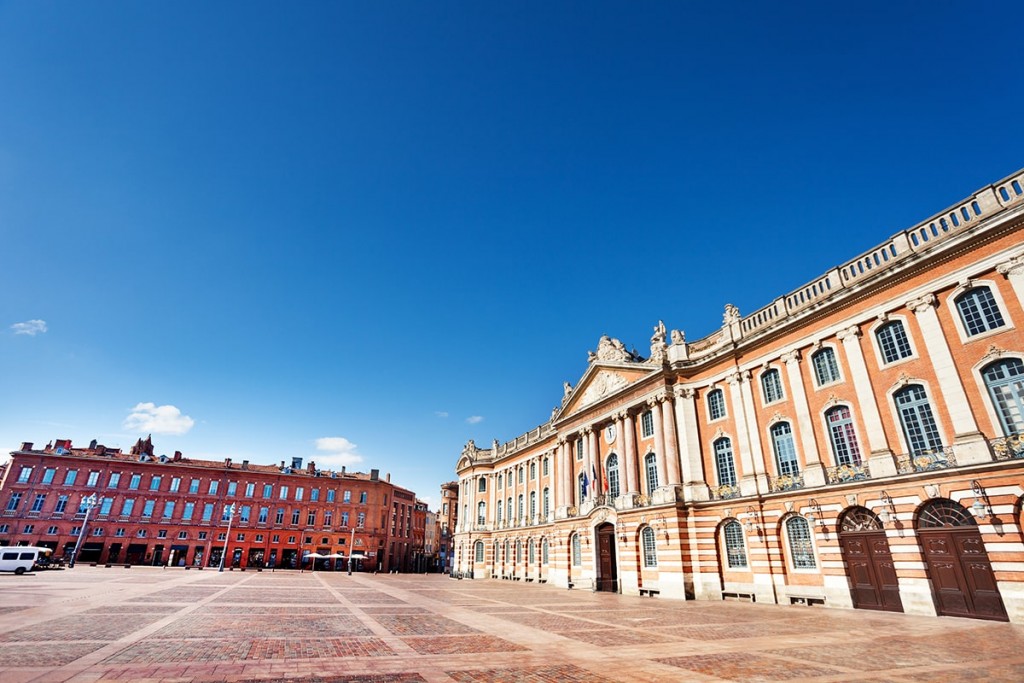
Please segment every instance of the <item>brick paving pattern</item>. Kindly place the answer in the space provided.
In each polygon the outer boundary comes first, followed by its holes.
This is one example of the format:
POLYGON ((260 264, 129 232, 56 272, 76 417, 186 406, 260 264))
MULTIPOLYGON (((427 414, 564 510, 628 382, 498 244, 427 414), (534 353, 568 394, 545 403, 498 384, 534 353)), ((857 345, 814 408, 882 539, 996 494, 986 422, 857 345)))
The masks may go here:
POLYGON ((803 683, 935 683, 964 678, 995 683, 1024 680, 1024 627, 992 622, 875 612, 724 602, 682 602, 496 581, 458 581, 439 576, 345 574, 341 572, 220 572, 136 567, 130 571, 82 566, 74 569, 7 578, 0 590, 0 682, 109 683, 113 681, 261 683, 280 680, 319 683, 570 683, 799 681, 803 683))

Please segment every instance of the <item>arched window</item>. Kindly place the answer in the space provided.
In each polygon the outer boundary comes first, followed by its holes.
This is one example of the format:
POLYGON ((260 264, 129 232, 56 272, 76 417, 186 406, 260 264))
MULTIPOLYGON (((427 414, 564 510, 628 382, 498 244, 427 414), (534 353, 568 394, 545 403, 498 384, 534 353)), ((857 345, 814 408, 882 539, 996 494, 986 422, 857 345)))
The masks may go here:
POLYGON ((584 472, 581 472, 578 476, 577 498, 577 502, 582 503, 586 498, 587 491, 586 476, 584 472))
POLYGON ((761 375, 760 380, 765 404, 781 400, 783 397, 782 385, 779 371, 773 368, 766 371, 761 375))
POLYGON ((798 516, 793 516, 788 519, 785 524, 787 538, 791 556, 793 568, 816 568, 816 563, 809 525, 805 518, 798 516))
POLYGON ((515 544, 515 563, 518 565, 522 564, 522 544, 521 540, 517 540, 515 544))
POLYGON ((726 416, 726 411, 725 407, 724 394, 721 389, 714 389, 707 394, 707 405, 710 420, 716 420, 726 416))
POLYGON ((826 421, 828 425, 833 453, 837 465, 859 465, 862 461, 849 407, 843 406, 837 406, 826 412, 826 421))
POLYGON ((536 491, 531 491, 529 495, 529 517, 531 521, 535 520, 537 512, 536 497, 536 491))
POLYGON ((989 287, 985 286, 980 286, 969 290, 956 298, 955 303, 965 330, 968 336, 974 336, 981 333, 1004 326, 1005 323, 994 297, 989 287))
POLYGON ((503 517, 503 507, 500 500, 499 500, 496 507, 496 521, 499 525, 502 521, 503 517))
POLYGON ((524 515, 524 495, 519 493, 517 501, 517 519, 522 520, 524 515))
POLYGON ((747 566, 743 528, 738 521, 732 520, 725 525, 723 532, 725 544, 727 564, 729 568, 746 568, 747 566))
POLYGON ((478 479, 478 492, 486 492, 486 478, 482 476, 478 479))
POLYGON ((794 476, 799 474, 799 467, 796 456, 791 425, 787 422, 780 422, 772 426, 771 432, 778 470, 780 476, 794 476))
POLYGON ((550 512, 550 488, 544 488, 542 494, 542 517, 545 521, 549 518, 550 512))
POLYGON ((822 385, 838 381, 840 378, 838 366, 834 350, 829 347, 825 347, 813 354, 811 358, 815 373, 817 384, 822 385))
POLYGON ((902 321, 894 320, 878 328, 875 335, 884 363, 891 363, 912 355, 910 344, 902 321))
POLYGON ((535 544, 533 539, 528 540, 528 564, 532 566, 536 563, 535 550, 535 544))
POLYGON ((549 562, 549 547, 548 538, 543 538, 541 544, 541 554, 542 564, 547 565, 549 562))
POLYGON ((518 479, 518 483, 523 485, 524 481, 524 469, 521 465, 517 468, 518 474, 517 473, 518 479))
POLYGON ((654 431, 653 412, 648 410, 641 414, 641 434, 642 438, 649 438, 653 435, 654 431))
POLYGON ((497 477, 497 488, 503 488, 503 475, 499 473, 497 477))
POLYGON ((529 466, 530 468, 530 478, 531 480, 536 479, 536 462, 532 461, 531 461, 529 466))
POLYGON ((504 562, 511 562, 512 557, 511 552, 511 548, 510 541, 506 539, 504 546, 504 562))
POLYGON ((477 524, 482 525, 486 524, 486 505, 484 501, 479 501, 477 507, 477 524))
POLYGON ((573 533, 571 540, 572 566, 581 566, 582 564, 581 542, 579 533, 573 533))
POLYGON ((942 449, 942 443, 928 398, 923 386, 914 384, 907 386, 894 394, 894 398, 899 414, 902 427, 911 453, 915 454, 942 449))
POLYGON ((619 470, 617 454, 612 454, 607 458, 606 465, 606 470, 609 496, 616 499, 620 494, 619 470))
POLYGON ((542 461, 542 476, 549 476, 549 457, 544 457, 542 461))
POLYGON ((992 363, 983 369, 982 373, 1005 436, 1009 436, 1024 433, 1024 363, 1019 359, 1011 358, 992 363))
POLYGON ((644 457, 645 475, 648 495, 652 495, 659 485, 657 462, 657 456, 653 453, 649 453, 644 457))
POLYGON ((977 526, 977 522, 968 510, 958 503, 949 499, 940 498, 928 502, 919 513, 917 520, 917 527, 921 529, 951 528, 956 527, 977 526))
POLYGON ((513 520, 513 507, 512 498, 508 496, 507 501, 507 512, 506 516, 509 523, 513 520))
POLYGON ((492 551, 495 564, 499 563, 500 557, 500 546, 498 541, 494 541, 492 545, 492 551))
POLYGON ((651 527, 648 526, 643 528, 641 535, 643 554, 643 559, 644 567, 657 567, 657 553, 655 533, 651 527))
POLYGON ((474 546, 475 556, 475 563, 484 563, 484 543, 481 541, 477 541, 474 546))
POLYGON ((719 486, 736 486, 736 473, 734 463, 734 459, 730 439, 724 437, 714 441, 715 458, 718 482, 719 486))

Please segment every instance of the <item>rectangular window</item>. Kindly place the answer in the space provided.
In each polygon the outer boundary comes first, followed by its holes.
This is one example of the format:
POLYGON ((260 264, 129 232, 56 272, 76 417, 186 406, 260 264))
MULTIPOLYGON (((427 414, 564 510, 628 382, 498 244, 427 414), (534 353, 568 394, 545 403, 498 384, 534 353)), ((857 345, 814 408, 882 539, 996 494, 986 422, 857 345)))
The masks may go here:
POLYGON ((304 488, 300 486, 296 488, 295 499, 297 501, 302 501, 304 496, 304 488))
POLYGON ((284 516, 284 512, 285 512, 283 508, 277 508, 275 516, 275 524, 283 524, 284 516))
POLYGON ((245 497, 250 498, 254 498, 255 488, 255 484, 251 482, 246 484, 245 493, 245 497))
POLYGON ((9 533, 10 528, 9 524, 0 524, 0 533, 9 533))
POLYGON ((56 470, 55 468, 48 468, 44 470, 42 482, 44 484, 50 484, 53 482, 56 470))
POLYGON ((349 527, 349 512, 341 512, 341 527, 349 527))
POLYGON ((33 533, 34 529, 34 524, 28 524, 24 526, 23 533, 25 534, 29 534, 33 533))
POLYGON ((234 506, 229 504, 223 506, 222 511, 222 522, 228 522, 231 516, 235 511, 234 506))
POLYGON ((366 491, 362 491, 360 494, 360 498, 359 503, 362 504, 366 504, 367 502, 367 497, 368 495, 366 491))
POLYGON ((157 538, 167 538, 167 531, 165 530, 160 530, 159 529, 157 538))
POLYGON ((781 400, 783 396, 780 374, 778 370, 773 368, 766 371, 761 375, 761 381, 764 403, 770 403, 781 400))
POLYGON ((195 503, 193 502, 186 502, 184 508, 182 516, 182 521, 190 521, 192 518, 194 513, 195 503))
POLYGON ((260 543, 264 541, 264 536, 261 534, 256 534, 254 539, 256 543, 260 543))
POLYGON ((58 527, 54 525, 52 525, 48 527, 47 532, 48 535, 56 535, 58 531, 58 527))
POLYGON ((363 528, 365 525, 366 512, 359 512, 357 519, 357 528, 363 528))
POLYGON ((207 522, 211 521, 212 519, 214 508, 214 503, 205 503, 203 509, 202 517, 202 521, 207 522))
POLYGON ((32 467, 21 467, 17 481, 17 483, 28 483, 30 479, 33 469, 32 467))
POLYGON ((272 497, 273 486, 270 484, 265 484, 263 488, 263 498, 268 499, 272 497))
POLYGON ((583 459, 583 438, 578 438, 575 443, 575 457, 578 461, 583 459))
POLYGON ((208 490, 208 495, 216 495, 218 491, 219 485, 219 481, 215 480, 210 480, 208 490))
POLYGON ((343 494, 343 503, 350 503, 351 501, 351 491, 349 490, 345 490, 343 494))
POLYGON ((208 537, 208 532, 204 531, 200 531, 198 532, 197 533, 197 540, 206 540, 208 537))
POLYGON ((154 491, 159 491, 162 480, 162 477, 158 475, 153 475, 151 479, 149 490, 154 491))
POLYGON ((92 536, 97 537, 103 536, 104 534, 104 529, 101 527, 94 527, 92 532, 92 536))
POLYGON ((288 486, 281 486, 280 489, 280 499, 283 500, 287 500, 288 498, 288 486))
POLYGON ((275 533, 272 537, 272 542, 275 543, 279 543, 280 541, 280 535, 276 534, 275 533))
POLYGON ((319 498, 320 490, 317 488, 315 488, 310 490, 310 502, 318 502, 319 498))
POLYGON ((269 512, 269 507, 261 507, 259 512, 258 523, 262 524, 266 524, 268 520, 269 512))
POLYGON ((240 523, 247 523, 250 521, 251 513, 251 506, 247 505, 243 505, 240 509, 239 519, 240 523))
POLYGON ((74 485, 77 477, 77 470, 67 470, 64 480, 64 485, 69 486, 74 485))
POLYGON ((307 526, 315 526, 316 518, 316 512, 311 510, 307 514, 307 526))
POLYGON ((36 494, 31 510, 31 512, 40 512, 42 509, 45 502, 46 494, 36 494))
MULTIPOLYGON (((719 389, 714 389, 707 394, 707 404, 709 420, 716 420, 726 417, 726 411, 723 391, 719 389)), ((653 426, 652 431, 653 434, 653 426)))
POLYGON ((226 496, 232 497, 236 495, 237 489, 237 482, 229 482, 227 486, 227 491, 226 496))
POLYGON ((165 501, 162 518, 167 519, 173 517, 173 514, 175 505, 175 501, 165 501))
POLYGON ((105 497, 102 502, 100 510, 100 516, 106 516, 110 514, 112 510, 114 499, 110 497, 105 497))
POLYGON ((334 489, 327 490, 326 498, 327 502, 331 503, 335 502, 336 493, 334 489))
POLYGON ((189 492, 191 494, 198 494, 200 487, 200 480, 196 479, 190 479, 189 492))
POLYGON ((291 525, 298 525, 300 516, 300 509, 293 509, 291 520, 291 525))
POLYGON ((653 415, 652 411, 645 411, 641 416, 641 434, 643 438, 649 438, 653 436, 654 432, 654 428, 653 415))
POLYGON ((145 529, 140 529, 139 531, 138 529, 136 536, 139 538, 145 538, 147 535, 147 530, 145 529))
POLYGON ((132 474, 130 480, 129 489, 134 490, 140 489, 141 481, 141 474, 132 474))
POLYGON ((324 510, 324 526, 331 526, 333 518, 333 512, 330 510, 324 510))
POLYGON ((236 536, 236 541, 241 542, 245 540, 245 536, 244 533, 238 533, 236 536))
POLYGON ((174 477, 171 479, 170 492, 178 492, 180 489, 181 477, 174 477))
POLYGON ((126 533, 126 529, 122 527, 115 529, 115 537, 124 537, 126 533))
POLYGON ((155 507, 155 500, 146 500, 144 504, 142 515, 143 518, 151 518, 155 507))
POLYGON ((121 473, 111 473, 108 483, 107 488, 116 489, 119 485, 121 473))
POLYGON ((188 538, 188 532, 184 531, 179 531, 178 535, 177 536, 178 540, 184 540, 188 538))
POLYGON ((130 516, 133 512, 135 500, 130 498, 124 500, 122 505, 121 516, 130 516))
POLYGON ((58 501, 54 511, 56 513, 62 513, 65 511, 68 501, 68 495, 61 495, 58 497, 58 501))

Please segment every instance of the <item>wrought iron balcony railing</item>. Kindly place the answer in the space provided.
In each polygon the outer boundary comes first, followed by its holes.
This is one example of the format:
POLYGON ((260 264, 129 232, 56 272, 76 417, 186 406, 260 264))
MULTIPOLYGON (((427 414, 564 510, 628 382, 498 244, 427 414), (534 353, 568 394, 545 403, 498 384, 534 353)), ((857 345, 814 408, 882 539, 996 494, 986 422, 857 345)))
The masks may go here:
POLYGON ((1008 460, 1024 458, 1024 435, 1019 434, 990 440, 989 443, 996 460, 1008 460))
POLYGON ((725 484, 717 487, 710 487, 710 498, 713 500, 722 500, 734 498, 740 496, 740 490, 738 486, 725 484))
POLYGON ((857 464, 845 464, 827 468, 826 472, 828 484, 839 484, 870 479, 870 471, 867 463, 859 463, 857 464))
POLYGON ((901 474, 908 474, 956 467, 957 463, 952 447, 942 447, 944 448, 922 450, 897 456, 897 471, 901 474))
POLYGON ((778 492, 804 488, 804 480, 802 472, 794 474, 785 474, 776 476, 769 479, 769 490, 772 492, 778 492))

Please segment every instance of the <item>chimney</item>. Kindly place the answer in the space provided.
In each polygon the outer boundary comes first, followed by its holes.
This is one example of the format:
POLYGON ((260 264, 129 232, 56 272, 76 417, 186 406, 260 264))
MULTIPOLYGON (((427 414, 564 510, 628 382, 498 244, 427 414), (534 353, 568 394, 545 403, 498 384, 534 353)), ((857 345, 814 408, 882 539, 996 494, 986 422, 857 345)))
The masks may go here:
POLYGON ((242 462, 242 466, 241 466, 243 470, 247 470, 249 465, 249 461, 247 460, 243 460, 242 462))
POLYGON ((97 443, 98 443, 96 439, 92 439, 89 445, 89 450, 93 450, 97 448, 97 443))
POLYGON ((225 467, 230 468, 231 466, 232 461, 231 458, 225 458, 225 467))
POLYGON ((182 457, 182 455, 181 451, 175 451, 173 458, 173 461, 177 462, 181 461, 182 457))
POLYGON ((285 461, 281 461, 280 464, 279 469, 283 471, 285 467, 285 461))
POLYGON ((100 445, 96 447, 96 448, 98 455, 105 455, 106 451, 106 447, 104 445, 100 445))
POLYGON ((315 463, 314 461, 310 461, 307 466, 307 473, 311 475, 315 474, 316 470, 315 463))
POLYGON ((379 480, 379 470, 377 469, 371 469, 369 477, 371 481, 375 481, 379 480))
POLYGON ((391 480, 391 476, 389 471, 387 474, 386 472, 386 480, 389 484, 391 480))
POLYGON ((292 470, 302 470, 302 463, 303 459, 300 457, 292 457, 292 470))
POLYGON ((33 442, 22 442, 20 451, 31 451, 33 447, 33 442))

